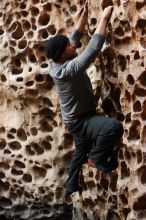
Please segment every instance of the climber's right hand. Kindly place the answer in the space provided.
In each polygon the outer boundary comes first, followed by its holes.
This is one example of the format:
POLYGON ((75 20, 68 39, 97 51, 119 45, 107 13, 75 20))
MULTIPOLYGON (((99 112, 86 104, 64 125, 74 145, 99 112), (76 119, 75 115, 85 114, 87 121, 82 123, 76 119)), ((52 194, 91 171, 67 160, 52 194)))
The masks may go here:
POLYGON ((102 15, 103 18, 109 20, 112 14, 113 8, 113 6, 109 6, 105 8, 102 15))

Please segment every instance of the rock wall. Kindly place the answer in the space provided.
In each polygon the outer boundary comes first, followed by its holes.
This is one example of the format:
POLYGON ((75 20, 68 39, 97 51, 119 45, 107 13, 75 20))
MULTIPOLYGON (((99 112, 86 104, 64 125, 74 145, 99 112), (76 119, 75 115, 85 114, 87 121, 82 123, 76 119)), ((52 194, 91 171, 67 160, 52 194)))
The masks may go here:
POLYGON ((18 220, 27 219, 31 220, 42 219, 47 219, 108 220, 146 220, 146 142, 146 102, 145 98, 146 92, 146 0, 89 0, 89 14, 88 23, 80 52, 84 49, 95 29, 102 11, 107 5, 113 4, 114 10, 108 29, 107 39, 101 52, 95 62, 88 70, 100 108, 101 98, 108 94, 111 107, 109 115, 117 118, 122 121, 125 129, 119 157, 119 168, 110 174, 105 175, 84 164, 81 180, 85 190, 81 196, 76 192, 71 201, 65 202, 63 196, 70 162, 74 148, 72 139, 65 128, 61 118, 59 103, 53 82, 49 74, 49 62, 46 58, 39 43, 58 33, 69 35, 78 19, 78 15, 84 4, 84 0, 25 0, 1 0, 0 17, 0 93, 0 213, 0 219, 13 219, 18 220))

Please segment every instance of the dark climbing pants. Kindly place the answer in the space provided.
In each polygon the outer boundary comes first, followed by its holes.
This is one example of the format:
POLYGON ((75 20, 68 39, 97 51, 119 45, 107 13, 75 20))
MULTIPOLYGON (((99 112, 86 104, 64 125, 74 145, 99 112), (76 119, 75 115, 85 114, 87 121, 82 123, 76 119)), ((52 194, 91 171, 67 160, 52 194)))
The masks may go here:
POLYGON ((73 136, 73 137, 75 144, 76 149, 72 159, 70 168, 69 175, 67 182, 67 191, 69 192, 73 192, 78 191, 79 185, 79 175, 83 162, 84 164, 88 157, 89 158, 96 164, 102 163, 104 161, 109 159, 112 154, 116 141, 122 137, 123 133, 123 128, 121 123, 115 119, 102 116, 95 115, 91 115, 85 117, 76 124, 74 125, 67 126, 69 131, 73 136))

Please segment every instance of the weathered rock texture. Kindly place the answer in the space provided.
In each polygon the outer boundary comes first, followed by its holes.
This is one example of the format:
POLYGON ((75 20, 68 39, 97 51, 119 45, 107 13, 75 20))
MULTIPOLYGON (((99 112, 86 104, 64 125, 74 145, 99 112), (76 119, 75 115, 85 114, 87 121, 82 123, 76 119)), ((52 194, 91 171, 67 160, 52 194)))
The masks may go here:
POLYGON ((111 174, 105 175, 85 165, 83 171, 82 181, 84 188, 82 196, 75 194, 70 205, 65 203, 63 198, 69 165, 74 147, 72 139, 65 129, 61 119, 58 99, 53 82, 49 74, 49 62, 38 46, 38 42, 43 41, 58 33, 70 34, 78 18, 78 14, 84 4, 84 0, 24 0, 1 0, 0 21, 0 94, 0 191, 0 219, 13 219, 17 220, 27 219, 31 220, 44 219, 108 220, 146 220, 146 102, 146 0, 89 0, 89 14, 88 23, 80 52, 83 50, 95 29, 103 8, 110 4, 114 4, 114 10, 109 27, 109 31, 106 42, 99 56, 88 71, 92 81, 95 93, 98 102, 100 93, 109 93, 110 97, 109 101, 113 109, 109 113, 123 122, 125 130, 122 147, 119 156, 119 169, 111 174))

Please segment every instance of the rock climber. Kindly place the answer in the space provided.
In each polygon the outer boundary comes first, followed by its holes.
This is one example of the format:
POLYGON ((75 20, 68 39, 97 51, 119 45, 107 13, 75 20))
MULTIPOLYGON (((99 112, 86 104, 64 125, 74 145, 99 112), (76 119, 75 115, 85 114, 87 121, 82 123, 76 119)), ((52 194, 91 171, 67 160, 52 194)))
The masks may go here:
POLYGON ((47 57, 52 59, 52 63, 50 65, 50 72, 49 72, 55 83, 60 102, 62 118, 70 134, 72 134, 75 145, 75 151, 71 162, 69 174, 66 186, 66 192, 71 194, 82 189, 79 180, 79 176, 82 164, 88 162, 91 166, 96 168, 100 171, 107 173, 116 169, 118 165, 117 161, 113 156, 114 147, 117 140, 121 138, 123 134, 123 128, 121 122, 113 118, 102 116, 97 114, 95 100, 90 79, 86 72, 87 68, 94 62, 105 41, 107 28, 112 13, 113 7, 109 6, 104 9, 96 29, 84 51, 79 55, 76 50, 81 44, 80 41, 84 33, 88 17, 88 4, 86 0, 84 8, 76 25, 74 30, 69 38, 64 35, 56 35, 53 37, 49 38, 45 44, 45 49, 47 52, 47 57))

